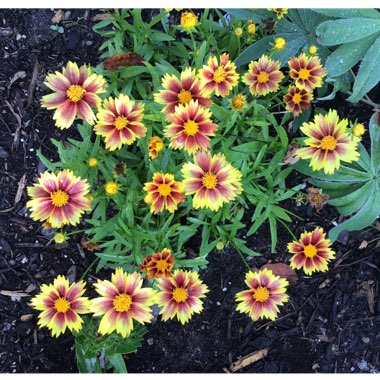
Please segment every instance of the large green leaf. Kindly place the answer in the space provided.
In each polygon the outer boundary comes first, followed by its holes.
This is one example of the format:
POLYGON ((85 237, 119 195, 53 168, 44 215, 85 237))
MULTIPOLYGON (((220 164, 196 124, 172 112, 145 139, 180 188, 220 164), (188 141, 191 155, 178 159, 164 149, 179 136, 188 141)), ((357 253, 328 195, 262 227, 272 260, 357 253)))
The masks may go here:
POLYGON ((340 9, 338 8, 334 9, 330 9, 318 8, 316 9, 311 9, 314 11, 322 14, 329 17, 340 18, 348 18, 363 17, 376 18, 380 18, 380 12, 379 12, 374 9, 358 8, 360 9, 340 9))
POLYGON ((352 19, 348 19, 332 20, 326 21, 319 25, 316 31, 320 38, 320 44, 327 46, 333 46, 358 40, 379 32, 380 30, 380 19, 358 18, 354 18, 352 19))
POLYGON ((223 12, 224 11, 233 16, 239 19, 248 20, 248 19, 252 19, 254 23, 260 23, 262 20, 262 16, 257 14, 257 13, 249 9, 245 9, 227 8, 223 8, 223 12))
POLYGON ((238 56, 234 62, 237 66, 240 66, 248 63, 253 60, 255 60, 261 57, 261 55, 265 54, 271 46, 270 43, 274 41, 274 40, 273 36, 269 36, 263 38, 249 46, 238 56))
MULTIPOLYGON (((368 50, 361 63, 353 88, 353 93, 347 100, 354 103, 358 102, 364 95, 379 83, 380 79, 380 35, 372 46, 368 50)), ((380 23, 379 25, 379 31, 380 29, 380 23)))
POLYGON ((370 118, 369 128, 371 140, 371 166, 375 175, 380 176, 380 113, 376 113, 370 118))
POLYGON ((360 40, 344 44, 337 48, 327 59, 324 66, 328 73, 330 77, 335 77, 343 74, 360 61, 376 39, 378 35, 374 35, 360 40))

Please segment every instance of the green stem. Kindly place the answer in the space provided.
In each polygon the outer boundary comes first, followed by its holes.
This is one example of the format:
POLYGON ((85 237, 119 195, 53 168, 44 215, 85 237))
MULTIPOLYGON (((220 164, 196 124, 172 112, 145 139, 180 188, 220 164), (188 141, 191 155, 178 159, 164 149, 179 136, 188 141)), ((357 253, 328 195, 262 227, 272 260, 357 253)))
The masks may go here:
POLYGON ((78 230, 67 233, 64 235, 68 236, 83 232, 88 231, 84 229, 82 230, 78 230))
POLYGON ((85 271, 81 277, 80 280, 83 280, 84 278, 90 270, 99 259, 100 261, 100 259, 98 256, 90 265, 85 271))
POLYGON ((251 269, 249 265, 242 254, 239 248, 235 246, 235 248, 238 252, 245 266, 247 267, 248 271, 251 271, 251 269))
POLYGON ((286 229, 295 241, 299 241, 298 240, 291 230, 290 229, 281 219, 277 218, 277 219, 286 229))

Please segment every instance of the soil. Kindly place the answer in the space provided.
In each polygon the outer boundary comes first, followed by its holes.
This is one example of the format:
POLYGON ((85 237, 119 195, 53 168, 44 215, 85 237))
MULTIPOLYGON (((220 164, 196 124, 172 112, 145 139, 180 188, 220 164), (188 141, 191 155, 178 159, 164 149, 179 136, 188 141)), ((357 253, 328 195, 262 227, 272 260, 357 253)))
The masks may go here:
MULTIPOLYGON (((287 373, 292 372, 380 372, 380 262, 378 241, 370 242, 380 236, 375 229, 369 228, 362 232, 345 233, 335 245, 336 259, 328 272, 308 277, 298 271, 298 281, 289 288, 290 301, 281 310, 280 318, 276 322, 261 321, 253 323, 248 317, 235 311, 234 295, 244 288, 244 277, 246 270, 236 251, 228 247, 223 251, 212 252, 208 258, 210 263, 207 270, 201 272, 201 277, 210 289, 203 311, 184 326, 172 321, 150 325, 143 345, 135 354, 125 357, 129 372, 148 373, 201 372, 206 373, 227 371, 231 364, 240 358, 260 349, 269 349, 265 358, 243 368, 241 372, 287 373)), ((93 260, 94 255, 80 249, 79 240, 71 239, 69 244, 58 246, 51 242, 51 234, 29 218, 26 207, 27 195, 22 185, 18 195, 17 190, 25 175, 26 186, 31 185, 44 169, 35 153, 38 148, 52 160, 58 158, 49 138, 62 139, 77 136, 74 128, 63 132, 54 127, 51 112, 40 108, 39 100, 46 92, 43 82, 45 74, 60 69, 67 60, 95 65, 99 63, 98 48, 102 42, 100 37, 92 31, 93 17, 100 11, 79 9, 65 10, 64 34, 50 29, 54 10, 0 10, 0 41, 2 69, 0 73, 1 104, 0 122, 2 130, 0 144, 0 372, 34 373, 39 372, 78 372, 75 362, 73 335, 67 333, 57 339, 52 338, 48 329, 37 329, 37 312, 28 306, 30 297, 37 293, 41 284, 51 282, 57 274, 68 275, 71 280, 78 279, 93 260), (19 72, 27 74, 11 83, 11 79, 19 72)), ((280 228, 276 254, 271 254, 269 228, 265 225, 253 236, 248 238, 248 245, 263 255, 249 260, 250 265, 258 267, 268 262, 288 262, 290 257, 285 246, 291 239, 285 229, 280 228)), ((292 229, 297 237, 304 230, 319 226, 329 229, 339 217, 334 208, 328 206, 318 213, 306 205, 297 206, 293 200, 283 205, 301 218, 294 218, 292 229)), ((367 122, 371 113, 370 107, 361 105, 353 106, 337 99, 321 107, 336 107, 340 114, 367 122)), ((379 87, 371 93, 372 100, 380 102, 379 87)), ((305 178, 294 175, 291 181, 298 182, 305 178)))

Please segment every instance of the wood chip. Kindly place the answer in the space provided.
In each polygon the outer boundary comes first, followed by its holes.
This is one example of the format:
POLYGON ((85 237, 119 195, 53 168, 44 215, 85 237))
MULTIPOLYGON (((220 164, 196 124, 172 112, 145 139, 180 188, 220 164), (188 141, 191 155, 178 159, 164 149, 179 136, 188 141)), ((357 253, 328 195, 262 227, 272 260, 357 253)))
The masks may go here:
POLYGON ((365 249, 368 245, 368 241, 364 240, 365 241, 362 241, 358 248, 360 250, 365 249))
POLYGON ((266 347, 265 349, 263 349, 259 350, 247 355, 231 364, 230 368, 229 368, 231 372, 236 372, 243 368, 244 368, 266 357, 269 351, 266 347))
POLYGON ((19 71, 17 72, 16 72, 10 81, 9 85, 8 86, 8 90, 12 85, 13 83, 19 79, 24 79, 26 76, 26 72, 24 71, 19 71))
POLYGON ((62 10, 58 10, 55 14, 51 20, 53 24, 59 24, 61 22, 64 15, 64 12, 62 10))
POLYGON ((25 322, 31 320, 33 318, 33 314, 24 314, 26 315, 22 315, 20 318, 21 321, 25 322))
POLYGON ((28 90, 28 96, 27 107, 29 107, 31 105, 33 98, 35 90, 40 67, 38 60, 36 59, 32 75, 32 77, 28 90))
POLYGON ((96 14, 92 19, 92 21, 99 21, 108 20, 112 20, 115 18, 111 15, 113 14, 105 13, 101 13, 103 14, 96 14))
POLYGON ((14 297, 30 297, 31 295, 22 291, 17 291, 19 290, 14 291, 4 290, 0 290, 0 294, 1 294, 5 296, 14 297))
POLYGON ((14 205, 17 205, 21 199, 22 195, 26 185, 26 172, 22 177, 18 183, 18 187, 14 202, 14 205))

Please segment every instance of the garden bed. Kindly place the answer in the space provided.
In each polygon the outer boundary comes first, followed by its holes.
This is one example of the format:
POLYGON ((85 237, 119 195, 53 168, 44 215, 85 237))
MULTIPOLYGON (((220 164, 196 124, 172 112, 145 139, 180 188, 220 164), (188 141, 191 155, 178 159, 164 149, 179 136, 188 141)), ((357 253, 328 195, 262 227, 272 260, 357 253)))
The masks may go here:
MULTIPOLYGON (((50 112, 40 107, 40 99, 46 92, 43 83, 46 73, 58 70, 69 60, 95 66, 100 62, 98 49, 103 40, 92 29, 98 10, 65 10, 64 34, 50 29, 55 12, 48 10, 1 10, 0 41, 2 54, 1 93, 0 190, 0 372, 32 373, 37 372, 78 372, 75 362, 74 337, 68 332, 56 339, 45 329, 37 329, 37 313, 27 304, 42 284, 51 282, 59 273, 77 281, 95 257, 82 247, 79 236, 60 246, 51 241, 52 236, 28 216, 26 188, 34 183, 42 169, 36 153, 38 148, 51 160, 57 160, 56 151, 49 138, 60 140, 79 135, 75 128, 61 131, 55 127, 50 112)), ((228 372, 233 362, 258 350, 268 349, 263 359, 242 368, 241 372, 380 372, 380 261, 378 240, 379 232, 369 228, 364 231, 345 233, 334 245, 336 256, 328 272, 316 274, 311 278, 298 271, 298 280, 289 287, 290 301, 283 306, 278 321, 253 321, 235 310, 235 294, 243 289, 245 268, 237 252, 230 245, 223 251, 213 251, 208 255, 209 266, 200 275, 211 291, 204 302, 204 310, 183 327, 176 320, 165 323, 158 321, 150 325, 143 344, 136 352, 125 357, 128 372, 228 372)), ((284 228, 279 228, 276 253, 271 254, 269 227, 265 224, 252 236, 247 238, 247 246, 263 255, 247 259, 251 267, 259 267, 268 262, 288 262, 290 256, 286 248, 292 238, 284 228)), ((340 217, 333 206, 325 206, 319 213, 307 205, 297 205, 294 200, 288 200, 283 206, 299 217, 293 219, 292 230, 297 237, 307 228, 322 227, 329 230, 340 217)), ((343 116, 368 123, 372 107, 347 103, 338 98, 322 105, 326 109, 333 107, 343 116)), ((304 176, 293 174, 290 180, 295 185, 305 180, 304 176)), ((372 101, 380 103, 378 86, 371 95, 372 101)), ((92 270, 87 280, 94 282, 99 275, 92 270)), ((188 251, 196 250, 197 246, 187 246, 188 251)), ((243 236, 246 230, 238 232, 243 236)))

